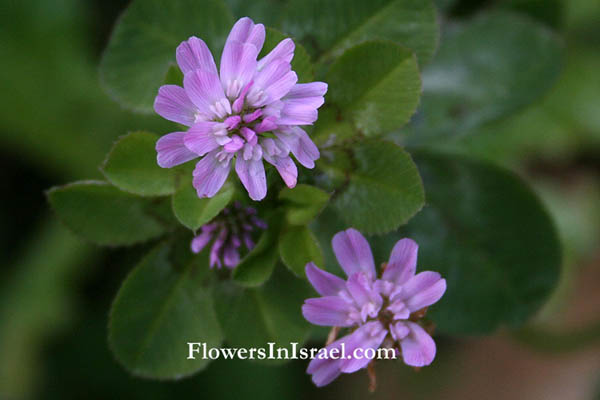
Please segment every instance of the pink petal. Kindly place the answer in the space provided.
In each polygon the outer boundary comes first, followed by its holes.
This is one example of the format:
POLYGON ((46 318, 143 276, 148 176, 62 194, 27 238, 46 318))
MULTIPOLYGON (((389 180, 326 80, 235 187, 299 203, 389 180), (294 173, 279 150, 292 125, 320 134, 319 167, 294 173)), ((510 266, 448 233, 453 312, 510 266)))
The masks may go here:
POLYGON ((210 267, 213 268, 216 264, 218 269, 222 266, 220 257, 221 251, 228 233, 227 229, 223 228, 219 233, 212 247, 211 247, 209 259, 210 263, 210 267))
POLYGON ((365 238, 356 230, 352 228, 339 232, 332 238, 332 244, 334 252, 339 263, 349 277, 358 272, 364 271, 371 280, 375 277, 375 269, 373 257, 370 246, 365 238))
POLYGON ((212 55, 204 41, 196 37, 192 36, 188 40, 181 43, 177 48, 176 53, 176 57, 179 67, 184 74, 197 69, 202 69, 209 73, 217 74, 216 66, 212 55))
POLYGON ((309 281, 318 293, 322 296, 328 296, 335 295, 345 289, 345 281, 342 279, 330 273, 319 268, 312 262, 311 262, 306 265, 305 269, 306 275, 309 281))
POLYGON ((382 276, 382 279, 402 285, 415 274, 417 261, 418 247, 417 243, 410 239, 406 238, 398 241, 393 248, 388 264, 382 276))
POLYGON ((158 165, 163 168, 170 168, 186 162, 198 157, 198 155, 187 148, 184 143, 184 139, 186 135, 186 132, 174 132, 163 136, 156 142, 157 160, 158 165))
POLYGON ((295 72, 291 70, 291 65, 287 62, 283 60, 274 60, 274 62, 270 63, 261 71, 257 74, 254 80, 254 85, 248 97, 251 104, 258 107, 278 100, 287 94, 297 81, 297 76, 295 72), (256 93, 260 93, 261 91, 265 93, 261 96, 257 97, 256 93))
POLYGON ((314 161, 318 159, 320 155, 318 148, 312 141, 306 132, 302 129, 298 127, 289 127, 274 133, 276 136, 287 145, 300 164, 307 168, 314 168, 314 161))
POLYGON ((287 186, 290 188, 294 188, 296 186, 298 173, 297 168, 291 157, 287 156, 283 157, 277 157, 279 156, 272 157, 265 153, 263 156, 266 161, 275 166, 277 170, 287 186))
POLYGON ((220 146, 216 140, 212 129, 219 123, 215 122, 203 121, 195 124, 190 128, 184 140, 185 146, 191 151, 201 156, 216 149, 220 146))
POLYGON ((349 314, 352 310, 352 306, 340 297, 336 296, 326 296, 324 297, 307 299, 302 307, 302 312, 305 319, 313 324, 323 326, 339 326, 341 327, 353 325, 354 322, 350 319, 349 314))
POLYGON ((324 96, 327 92, 328 86, 326 83, 320 82, 313 82, 309 83, 297 84, 292 87, 284 99, 287 100, 299 100, 303 103, 317 109, 324 103, 324 96))
POLYGON ((188 126, 190 126, 194 123, 197 110, 197 108, 191 101, 183 88, 175 85, 164 85, 159 88, 159 91, 154 103, 154 109, 159 115, 168 120, 188 126))
POLYGON ((251 80, 256 70, 257 63, 256 59, 258 52, 255 46, 251 44, 234 41, 228 41, 225 46, 221 60, 220 72, 221 82, 226 94, 230 99, 234 99, 238 97, 243 89, 251 80))
POLYGON ((278 60, 282 60, 289 63, 293 59, 295 47, 294 42, 289 38, 287 38, 279 42, 277 46, 272 50, 264 57, 258 61, 257 69, 260 71, 273 61, 278 60))
POLYGON ((196 166, 193 172, 193 184, 197 191, 197 193, 200 198, 207 197, 213 197, 220 189, 226 180, 229 173, 229 158, 222 162, 218 161, 216 157, 218 150, 214 150, 199 161, 196 166))
POLYGON ((316 109, 309 104, 306 104, 300 101, 296 101, 284 100, 284 104, 278 122, 279 125, 311 125, 318 117, 318 113, 316 109))
POLYGON ((263 119, 259 124, 254 127, 255 132, 258 133, 266 132, 271 131, 277 128, 278 126, 276 122, 275 121, 275 117, 271 116, 263 119))
POLYGON ((297 75, 294 71, 290 71, 267 87, 265 90, 269 102, 277 101, 287 94, 292 86, 295 85, 298 79, 297 75))
POLYGON ((204 231, 199 235, 194 238, 191 243, 191 248, 192 252, 197 253, 199 253, 206 245, 211 240, 212 236, 212 231, 204 231))
MULTIPOLYGON (((340 369, 341 359, 337 358, 320 358, 316 357, 310 362, 307 369, 307 373, 312 375, 312 380, 317 387, 321 387, 330 383, 338 377, 341 373, 340 369)), ((334 348, 338 349, 339 354, 341 354, 341 346, 342 340, 335 341, 327 347, 328 354, 334 348)))
POLYGON ((258 201, 262 200, 266 195, 267 190, 266 179, 263 162, 260 158, 257 160, 251 158, 247 160, 239 155, 237 156, 235 168, 241 182, 248 192, 251 199, 258 201))
POLYGON ((231 138, 231 141, 224 145, 224 149, 225 151, 230 153, 234 153, 241 149, 244 145, 244 140, 242 139, 237 135, 233 135, 231 138))
POLYGON ((435 357, 436 351, 436 347, 435 343, 428 333, 421 327, 417 324, 412 322, 406 322, 410 332, 405 338, 400 341, 404 362, 408 365, 416 367, 420 367, 428 365, 432 362, 435 357))
POLYGON ((230 103, 226 98, 217 74, 208 72, 203 70, 194 70, 184 76, 184 87, 187 94, 192 102, 199 110, 203 114, 209 117, 218 118, 223 118, 231 113, 230 103))
POLYGON ((410 334, 411 331, 405 322, 398 322, 390 326, 389 329, 393 339, 397 341, 400 341, 410 334))
POLYGON ((446 291, 446 283, 445 279, 442 279, 439 273, 431 271, 425 271, 416 275, 410 279, 402 286, 402 290, 400 295, 405 302, 408 308, 412 312, 417 311, 438 301, 446 291))
POLYGON ((347 359, 342 360, 340 367, 341 371, 345 373, 352 373, 366 367, 372 359, 367 357, 369 352, 365 353, 365 350, 370 349, 376 350, 380 347, 388 332, 379 321, 372 321, 363 325, 347 337, 346 344, 347 359), (353 358, 353 353, 358 348, 362 349, 362 357, 353 358))
POLYGON ((240 260, 240 256, 238 251, 236 247, 230 244, 231 245, 226 246, 224 252, 223 257, 223 261, 225 265, 229 268, 233 268, 237 266, 239 264, 240 260))
POLYGON ((356 303, 361 308, 366 305, 372 305, 370 316, 375 317, 382 305, 382 298, 374 288, 373 283, 364 273, 359 272, 350 276, 346 284, 346 288, 356 303))
POLYGON ((263 24, 255 24, 249 17, 243 17, 236 22, 232 28, 226 42, 235 41, 252 44, 259 53, 264 43, 265 37, 265 29, 263 24))

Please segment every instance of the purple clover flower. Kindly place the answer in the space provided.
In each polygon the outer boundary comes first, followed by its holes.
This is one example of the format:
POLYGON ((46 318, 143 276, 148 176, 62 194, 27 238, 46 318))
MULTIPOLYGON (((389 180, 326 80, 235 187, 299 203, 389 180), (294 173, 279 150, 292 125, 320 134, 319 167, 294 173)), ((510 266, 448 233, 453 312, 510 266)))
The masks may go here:
POLYGON ((356 348, 376 350, 381 347, 392 348, 401 353, 404 361, 407 365, 418 367, 429 365, 435 357, 436 347, 432 337, 415 321, 423 316, 426 308, 439 300, 446 290, 446 281, 436 272, 426 271, 415 274, 418 246, 413 240, 405 238, 395 244, 388 262, 384 267, 381 278, 377 278, 372 252, 366 239, 356 230, 350 229, 335 234, 332 244, 337 260, 348 277, 346 281, 309 263, 306 267, 306 274, 311 284, 322 297, 307 299, 302 308, 303 315, 310 322, 317 325, 354 328, 353 332, 328 345, 327 350, 345 348, 346 359, 318 358, 311 360, 307 370, 316 386, 327 385, 342 373, 351 373, 366 367, 371 360, 367 358, 350 358, 356 348))
POLYGON ((263 159, 276 167, 288 187, 294 187, 297 180, 297 168, 290 155, 290 151, 300 164, 308 168, 314 168, 314 162, 320 155, 318 149, 300 125, 310 125, 317 120, 317 110, 324 102, 327 84, 322 82, 299 84, 290 63, 294 55, 295 43, 289 38, 282 40, 266 57, 256 60, 265 40, 265 28, 246 17, 239 20, 233 27, 228 37, 222 54, 219 74, 214 60, 206 44, 200 39, 192 37, 179 45, 176 51, 177 62, 184 75, 183 86, 165 85, 160 88, 154 104, 155 111, 164 118, 190 127, 186 132, 173 132, 160 138, 156 145, 158 165, 169 168, 203 156, 195 167, 193 183, 199 197, 213 197, 226 181, 234 158, 237 175, 253 200, 261 200, 266 196, 267 188, 263 159))
POLYGON ((214 239, 212 247, 210 251, 210 268, 214 267, 221 268, 223 264, 227 267, 233 269, 240 263, 240 251, 243 243, 249 252, 255 245, 252 237, 257 229, 263 230, 267 229, 267 225, 265 221, 256 216, 256 210, 251 207, 243 207, 240 203, 235 202, 233 207, 227 207, 216 217, 209 223, 201 226, 201 233, 194 238, 191 242, 191 251, 198 254, 210 241, 214 239))

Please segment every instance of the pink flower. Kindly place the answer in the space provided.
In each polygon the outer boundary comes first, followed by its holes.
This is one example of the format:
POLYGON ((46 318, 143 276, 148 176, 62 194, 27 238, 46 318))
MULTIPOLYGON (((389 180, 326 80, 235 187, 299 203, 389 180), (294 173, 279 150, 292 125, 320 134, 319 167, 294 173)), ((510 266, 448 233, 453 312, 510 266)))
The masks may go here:
POLYGON ((263 159, 275 167, 288 187, 294 187, 297 180, 297 168, 289 153, 304 167, 313 168, 315 160, 319 158, 319 150, 300 126, 312 124, 318 118, 317 110, 323 103, 328 84, 321 82, 298 84, 296 73, 290 68, 295 46, 291 39, 284 39, 266 57, 256 60, 265 40, 265 27, 243 17, 233 27, 228 37, 222 54, 219 73, 212 55, 204 42, 194 36, 179 45, 176 51, 177 62, 184 75, 183 88, 175 85, 165 85, 160 88, 154 104, 155 111, 164 118, 190 127, 186 132, 174 132, 161 137, 156 144, 158 165, 169 168, 202 156, 193 173, 193 183, 199 197, 213 197, 226 181, 234 159, 237 175, 253 200, 261 200, 266 196, 267 188, 263 159))
MULTIPOLYGON (((302 308, 303 315, 310 322, 317 325, 356 328, 352 333, 329 345, 328 349, 336 348, 345 343, 347 356, 351 356, 354 349, 358 348, 375 350, 382 346, 399 349, 406 365, 418 367, 429 365, 435 357, 436 347, 432 338, 415 320, 423 316, 419 312, 438 301, 446 291, 446 282, 437 272, 427 271, 416 273, 418 245, 410 239, 402 239, 396 243, 381 278, 377 279, 372 252, 366 239, 356 230, 350 229, 336 234, 332 241, 333 250, 348 279, 344 280, 309 263, 306 267, 306 275, 313 286, 322 297, 307 299, 302 308)), ((325 386, 342 373, 350 373, 366 367, 371 360, 367 358, 348 358, 344 359, 313 359, 307 370, 316 386, 325 386)))
POLYGON ((247 251, 253 250, 255 244, 252 237, 257 230, 263 230, 267 229, 267 225, 265 221, 256 216, 256 210, 251 207, 245 207, 236 201, 232 207, 227 207, 211 221, 201 227, 201 233, 192 239, 190 246, 193 253, 199 253, 211 240, 215 239, 210 251, 210 268, 214 267, 221 268, 223 264, 227 267, 231 269, 235 268, 240 262, 240 252, 243 243, 247 251))

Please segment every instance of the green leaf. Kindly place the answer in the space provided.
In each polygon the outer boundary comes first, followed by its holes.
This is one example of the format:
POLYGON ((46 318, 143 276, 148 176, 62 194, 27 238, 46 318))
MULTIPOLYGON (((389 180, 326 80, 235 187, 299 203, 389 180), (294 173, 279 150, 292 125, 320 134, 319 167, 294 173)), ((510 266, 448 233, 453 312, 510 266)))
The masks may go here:
POLYGON ((291 189, 286 187, 279 192, 279 199, 284 201, 286 205, 286 219, 289 224, 296 225, 303 225, 309 223, 325 206, 329 200, 329 194, 322 190, 316 187, 304 184, 298 184, 295 188, 291 189))
POLYGON ((235 192, 233 186, 226 184, 213 198, 198 198, 196 191, 191 182, 186 180, 179 188, 172 198, 172 206, 173 212, 176 217, 183 225, 192 230, 195 231, 218 215, 229 203, 235 192))
POLYGON ((111 96, 122 105, 139 112, 152 112, 152 105, 159 87, 163 82, 171 64, 175 63, 175 50, 180 43, 192 36, 197 36, 206 42, 216 59, 233 24, 233 19, 224 3, 218 0, 182 0, 165 2, 161 0, 134 0, 117 22, 101 62, 100 71, 103 84, 111 96))
POLYGON ((259 1, 237 0, 225 0, 225 3, 228 5, 236 19, 244 17, 250 17, 257 23, 262 23, 266 26, 271 26, 275 24, 280 20, 286 1, 276 0, 263 0, 259 1))
POLYGON ((104 175, 113 185, 124 191, 144 196, 158 196, 171 194, 175 191, 176 177, 176 170, 160 167, 157 163, 155 145, 160 136, 147 132, 132 132, 120 138, 113 147, 101 168, 104 175))
POLYGON ((21 242, 16 254, 12 252, 10 273, 4 273, 2 288, 0 292, 0 320, 4 321, 0 326, 0 376, 2 376, 2 398, 25 398, 34 396, 36 377, 43 373, 44 356, 48 343, 74 326, 79 315, 78 310, 81 305, 81 287, 97 266, 98 254, 91 245, 83 243, 64 227, 54 216, 44 216, 36 221, 37 228, 30 229, 28 235, 19 238, 21 242))
POLYGON ((307 263, 313 262, 317 265, 323 265, 323 257, 320 246, 312 232, 305 226, 299 226, 291 228, 283 234, 279 242, 279 253, 284 264, 293 272, 298 276, 302 277, 306 276, 304 270, 307 263))
POLYGON ((496 5, 502 9, 506 9, 518 11, 519 13, 526 14, 554 28, 560 28, 563 24, 565 14, 570 14, 565 9, 564 5, 561 0, 506 0, 496 5))
POLYGON ((431 316, 440 331, 453 334, 479 334, 491 332, 504 323, 514 327, 522 325, 549 297, 558 282, 561 260, 561 246, 551 219, 539 200, 523 181, 511 172, 484 162, 454 156, 419 152, 415 157, 423 178, 428 196, 427 205, 407 226, 385 238, 385 245, 374 246, 374 253, 385 261, 395 241, 403 237, 412 237, 419 245, 419 270, 438 270, 447 281, 447 293, 432 309, 431 316))
POLYGON ((278 346, 289 347, 291 342, 303 343, 307 337, 310 326, 301 315, 301 307, 305 299, 311 296, 311 291, 306 281, 295 278, 291 273, 282 268, 277 268, 272 279, 262 287, 253 289, 240 287, 230 282, 223 282, 215 293, 215 305, 219 321, 224 332, 227 344, 233 347, 249 347, 265 348, 269 342, 274 342, 278 346))
POLYGON ((161 244, 149 253, 132 271, 121 286, 112 306, 109 327, 109 341, 111 349, 121 364, 135 375, 149 378, 168 379, 178 379, 203 369, 210 361, 197 356, 195 360, 188 360, 188 349, 187 342, 203 342, 208 347, 218 347, 222 341, 222 334, 216 317, 210 292, 201 286, 201 279, 208 267, 205 263, 207 256, 194 257, 193 261, 203 260, 200 266, 189 260, 183 265, 174 265, 168 245, 161 244))
POLYGON ((431 1, 425 0, 372 0, 368 1, 358 0, 292 0, 288 5, 281 24, 282 30, 291 34, 305 43, 313 57, 319 57, 319 61, 325 61, 337 57, 347 49, 361 42, 374 39, 387 39, 403 45, 413 50, 417 55, 422 65, 432 58, 437 43, 438 33, 435 10, 431 1))
POLYGON ((522 16, 505 12, 486 13, 464 23, 453 26, 449 29, 435 59, 423 72, 423 83, 422 112, 414 124, 414 134, 409 141, 419 143, 445 136, 461 135, 485 123, 507 115, 531 103, 542 96, 553 84, 559 73, 561 62, 561 45, 556 35, 542 25, 522 16))
POLYGON ((85 239, 101 245, 128 245, 145 241, 159 236, 165 232, 165 228, 156 216, 151 214, 151 207, 153 203, 148 200, 121 191, 113 186, 101 181, 81 181, 70 184, 53 188, 48 191, 48 198, 50 203, 62 222, 74 232, 85 239))
MULTIPOLYGON (((424 201, 424 194, 423 187, 419 173, 409 154, 399 147, 391 143, 377 140, 368 140, 355 144, 352 148, 350 166, 343 166, 341 173, 345 174, 347 181, 334 195, 332 205, 347 223, 349 227, 353 227, 366 234, 381 233, 388 232, 405 223, 423 207, 424 201)), ((333 169, 337 166, 332 163, 333 169)))
POLYGON ((184 78, 183 74, 177 65, 170 65, 165 77, 164 82, 165 86, 169 84, 174 85, 183 86, 183 78, 184 78))
POLYGON ((281 226, 281 216, 277 214, 267 219, 268 229, 264 231, 256 246, 245 256, 234 270, 232 275, 235 282, 243 286, 250 287, 260 286, 269 279, 278 260, 277 240, 281 226))
POLYGON ((383 41, 374 41, 360 44, 346 51, 332 66, 328 74, 329 91, 328 100, 340 109, 341 118, 352 121, 356 128, 363 134, 369 136, 379 135, 399 128, 406 123, 417 108, 421 90, 421 82, 416 59, 411 52, 391 42, 383 41))
MULTIPOLYGON (((298 77, 298 83, 304 83, 313 81, 314 73, 313 66, 311 62, 310 57, 304 48, 300 43, 295 42, 295 47, 294 56, 291 63, 293 72, 294 70, 298 77)), ((259 55, 259 59, 269 53, 279 42, 288 37, 288 36, 277 30, 266 27, 266 36, 264 45, 260 54, 259 55)))
POLYGON ((440 10, 448 13, 456 3, 458 1, 454 0, 434 0, 434 3, 439 10, 440 8, 440 10))

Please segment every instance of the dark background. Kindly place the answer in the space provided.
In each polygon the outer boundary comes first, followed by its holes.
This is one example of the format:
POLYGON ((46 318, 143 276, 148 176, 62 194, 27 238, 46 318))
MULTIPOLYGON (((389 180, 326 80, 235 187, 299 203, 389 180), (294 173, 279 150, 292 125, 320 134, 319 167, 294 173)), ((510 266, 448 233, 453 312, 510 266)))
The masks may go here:
MULTIPOLYGON (((163 399, 187 396, 214 398, 362 398, 368 396, 366 373, 346 374, 326 388, 316 390, 305 373, 305 360, 274 367, 250 361, 214 362, 205 372, 179 382, 154 382, 132 377, 114 361, 106 342, 108 310, 115 292, 143 249, 105 250, 78 241, 58 223, 46 204, 44 190, 77 179, 101 178, 97 168, 114 140, 131 129, 152 128, 159 133, 164 123, 157 116, 135 116, 119 108, 100 88, 97 65, 115 20, 128 2, 94 0, 8 0, 0 5, 0 178, 2 182, 0 240, 2 267, 0 271, 0 399, 82 399, 163 399)), ((484 8, 503 6, 530 14, 557 30, 564 38, 567 50, 563 72, 556 86, 547 97, 511 121, 491 128, 472 144, 476 154, 512 168, 530 180, 555 217, 565 246, 565 265, 560 288, 529 328, 518 333, 502 331, 491 337, 454 339, 438 337, 438 358, 432 366, 416 372, 397 361, 378 364, 379 390, 372 398, 444 398, 600 399, 600 322, 600 249, 597 243, 600 231, 600 73, 600 6, 596 0, 532 1, 521 0, 501 2, 469 1, 439 1, 446 11, 440 11, 442 20, 467 18, 484 8), (559 108, 567 111, 559 129, 549 131, 528 114, 549 101, 559 102, 559 108), (525 119, 527 130, 518 129, 520 119, 525 119)))

